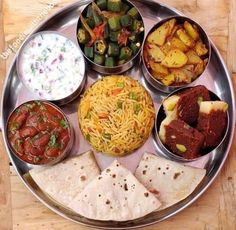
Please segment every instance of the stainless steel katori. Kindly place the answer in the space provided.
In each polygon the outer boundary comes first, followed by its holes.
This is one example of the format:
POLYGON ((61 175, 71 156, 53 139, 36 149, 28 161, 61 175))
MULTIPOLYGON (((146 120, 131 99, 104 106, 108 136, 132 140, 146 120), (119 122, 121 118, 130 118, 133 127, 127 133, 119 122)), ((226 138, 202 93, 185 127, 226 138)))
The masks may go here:
MULTIPOLYGON (((225 162, 231 146, 234 132, 235 116, 235 99, 231 79, 226 66, 220 54, 211 41, 211 58, 207 69, 204 73, 202 77, 198 79, 197 84, 202 84, 229 104, 229 126, 227 134, 224 140, 219 148, 204 156, 194 161, 185 164, 206 169, 206 176, 202 182, 190 196, 178 203, 164 210, 152 213, 142 218, 136 220, 123 222, 103 221, 98 221, 87 219, 64 208, 44 194, 30 179, 24 176, 33 166, 20 162, 14 155, 7 146, 6 133, 6 126, 7 118, 12 110, 20 104, 28 100, 32 100, 32 94, 23 86, 16 73, 16 59, 14 59, 7 76, 3 90, 1 105, 1 113, 4 141, 8 155, 18 175, 27 188, 31 191, 33 195, 49 208, 63 217, 80 224, 96 228, 105 229, 135 229, 139 227, 144 227, 162 221, 176 214, 191 204, 202 195, 214 180, 225 162)), ((34 32, 45 30, 59 31, 76 42, 76 25, 80 14, 84 7, 90 1, 79 1, 66 7, 49 18, 38 27, 34 32)), ((182 14, 173 8, 157 2, 153 0, 133 0, 132 2, 141 11, 147 32, 159 21, 168 17, 182 14)), ((63 111, 67 116, 75 132, 75 140, 70 155, 79 154, 92 148, 83 137, 78 127, 77 114, 77 109, 79 97, 72 102, 62 107, 63 111)), ((167 157, 156 143, 154 133, 143 146, 132 154, 118 159, 120 163, 133 172, 139 163, 140 159, 145 151, 154 153, 160 156, 167 157)), ((125 73, 140 81, 146 88, 152 96, 156 110, 157 111, 162 101, 167 95, 159 91, 146 81, 141 70, 141 62, 139 59, 134 67, 125 73)), ((105 169, 115 158, 105 156, 100 153, 96 153, 95 156, 101 169, 105 169)), ((87 82, 85 88, 87 88, 95 81, 102 76, 89 68, 86 71, 87 77, 87 82)), ((174 160, 169 155, 169 159, 174 160)))
MULTIPOLYGON (((83 49, 83 45, 79 43, 78 39, 77 41, 82 53, 83 53, 84 57, 87 61, 90 67, 96 71, 100 73, 105 75, 114 74, 119 74, 124 72, 128 70, 134 66, 139 60, 139 56, 141 52, 142 48, 142 46, 144 39, 145 29, 144 27, 144 31, 140 33, 141 42, 140 47, 137 53, 128 61, 121 65, 120 65, 113 67, 109 67, 97 64, 90 59, 84 54, 83 49)), ((78 30, 81 26, 81 19, 79 18, 77 25, 76 34, 78 33, 78 30)), ((126 3, 132 7, 136 5, 131 2, 132 1, 126 0, 122 0, 126 3)), ((88 7, 87 5, 82 11, 81 13, 83 16, 85 11, 86 12, 88 7)), ((137 9, 141 17, 142 22, 143 21, 143 17, 138 7, 137 9)))
MULTIPOLYGON (((213 148, 209 148, 201 152, 201 156, 200 154, 199 157, 192 159, 187 159, 174 153, 165 146, 161 140, 159 134, 161 123, 166 117, 165 111, 164 110, 163 103, 161 103, 156 115, 155 125, 155 129, 154 133, 156 142, 159 147, 164 155, 169 158, 173 159, 174 161, 181 162, 190 162, 195 161, 199 158, 200 158, 214 151, 219 147, 220 147, 222 142, 223 142, 226 137, 228 133, 229 125, 229 114, 227 111, 227 116, 226 127, 221 139, 220 143, 215 147, 213 148)), ((183 87, 185 88, 178 89, 173 92, 166 97, 167 98, 180 93, 185 90, 192 88, 193 87, 183 87)), ((209 94, 212 101, 220 101, 221 99, 214 93, 210 91, 209 90, 209 94)))
MULTIPOLYGON (((52 31, 46 30, 48 31, 42 31, 35 33, 28 37, 20 49, 19 48, 18 54, 16 60, 16 67, 18 75, 22 82, 30 92, 31 90, 32 94, 36 94, 36 93, 33 89, 29 87, 25 81, 24 76, 24 71, 22 61, 22 57, 30 42, 31 41, 35 38, 44 35, 54 35, 68 39, 78 49, 77 52, 79 56, 79 62, 81 67, 80 71, 82 72, 76 77, 81 77, 82 79, 77 88, 67 96, 57 99, 48 99, 50 101, 54 103, 59 105, 63 105, 68 103, 74 100, 80 94, 83 89, 85 85, 86 80, 85 67, 85 61, 83 57, 82 53, 78 47, 76 45, 76 43, 71 40, 72 39, 67 38, 65 34, 60 33, 56 31, 52 31)), ((39 97, 39 99, 46 100, 46 98, 42 97, 39 97)), ((48 76, 50 76, 50 72, 49 71, 48 76)))
MULTIPOLYGON (((200 25, 196 22, 188 17, 184 16, 176 15, 178 16, 174 16, 168 17, 156 23, 148 33, 145 39, 144 43, 145 45, 148 36, 156 29, 169 20, 175 18, 177 24, 183 24, 185 20, 189 22, 193 25, 195 25, 199 32, 200 36, 200 37, 208 50, 207 54, 204 58, 208 59, 208 61, 204 70, 202 74, 196 78, 192 83, 175 86, 167 86, 165 85, 154 77, 153 76, 150 72, 145 62, 144 56, 142 50, 142 67, 143 73, 147 81, 151 84, 157 89, 161 91, 166 93, 170 93, 182 87, 186 86, 190 86, 196 84, 197 84, 199 78, 203 75, 207 68, 209 63, 209 60, 211 56, 211 48, 210 41, 206 33, 200 25)), ((143 48, 144 50, 144 46, 143 44, 143 48)))

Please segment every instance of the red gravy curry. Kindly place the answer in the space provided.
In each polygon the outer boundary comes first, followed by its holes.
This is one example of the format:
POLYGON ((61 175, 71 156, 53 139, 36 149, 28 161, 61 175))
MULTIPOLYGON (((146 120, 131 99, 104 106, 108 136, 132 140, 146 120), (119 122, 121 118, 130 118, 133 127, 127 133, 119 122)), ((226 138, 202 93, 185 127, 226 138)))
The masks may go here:
POLYGON ((46 102, 35 101, 31 101, 21 105, 15 110, 10 117, 8 121, 7 130, 8 140, 12 148, 19 158, 29 163, 36 164, 44 164, 48 163, 58 157, 63 153, 67 146, 69 142, 71 133, 68 122, 64 115, 58 110, 53 106, 46 102))

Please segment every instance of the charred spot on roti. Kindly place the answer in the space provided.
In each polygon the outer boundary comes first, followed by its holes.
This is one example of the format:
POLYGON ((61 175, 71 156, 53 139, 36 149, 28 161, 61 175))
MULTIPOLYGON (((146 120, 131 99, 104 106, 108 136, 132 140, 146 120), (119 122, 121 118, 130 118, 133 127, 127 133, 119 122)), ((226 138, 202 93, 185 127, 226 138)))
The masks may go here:
POLYGON ((116 164, 117 167, 119 167, 119 164, 116 164))
POLYGON ((99 175, 98 180, 101 180, 103 178, 100 176, 99 175))
POLYGON ((74 163, 75 167, 77 164, 75 161, 74 163))
POLYGON ((146 170, 144 170, 142 172, 144 176, 146 174, 146 170))
POLYGON ((167 165, 166 170, 169 170, 169 167, 167 165))
POLYGON ((153 190, 149 190, 150 192, 156 195, 159 195, 161 193, 155 189, 151 189, 153 190))
POLYGON ((181 174, 182 173, 178 172, 174 174, 173 178, 174 180, 178 178, 181 174))
POLYGON ((164 175, 167 173, 163 172, 163 176, 164 175))
POLYGON ((108 205, 110 204, 110 200, 107 199, 106 202, 107 206, 108 205))
POLYGON ((158 170, 161 170, 161 167, 158 167, 158 170))
POLYGON ((127 197, 125 197, 125 200, 127 200, 127 197))
POLYGON ((112 177, 115 178, 116 178, 116 174, 112 174, 112 177))
POLYGON ((124 190, 127 191, 128 191, 128 187, 126 183, 124 185, 124 190))
POLYGON ((114 186, 117 184, 113 183, 113 187, 114 186))
POLYGON ((84 196, 87 197, 86 193, 84 196))
POLYGON ((148 197, 149 195, 148 191, 147 193, 146 191, 144 194, 145 197, 148 197))
POLYGON ((145 168, 148 168, 148 165, 145 165, 145 168))
POLYGON ((84 175, 80 177, 81 182, 82 181, 85 181, 86 179, 86 175, 85 177, 84 175))
POLYGON ((152 179, 150 179, 149 182, 152 182, 152 179))
POLYGON ((84 166, 81 166, 81 169, 84 169, 84 166))
POLYGON ((127 180, 125 177, 124 181, 126 182, 127 180))
POLYGON ((111 171, 108 167, 106 170, 107 174, 108 173, 111 171))

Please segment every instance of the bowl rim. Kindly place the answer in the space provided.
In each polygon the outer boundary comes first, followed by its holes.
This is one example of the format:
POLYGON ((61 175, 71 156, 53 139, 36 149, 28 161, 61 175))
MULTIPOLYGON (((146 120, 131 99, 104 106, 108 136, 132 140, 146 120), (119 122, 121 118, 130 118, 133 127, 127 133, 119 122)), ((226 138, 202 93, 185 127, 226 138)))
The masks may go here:
MULTIPOLYGON (((194 86, 188 86, 181 88, 178 89, 169 94, 163 99, 157 110, 154 127, 154 139, 156 143, 160 148, 164 154, 165 155, 170 159, 176 160, 178 162, 192 162, 197 160, 208 155, 214 151, 219 148, 225 139, 228 133, 229 129, 229 113, 227 109, 226 116, 227 120, 226 122, 226 126, 220 142, 218 143, 216 147, 208 149, 210 150, 208 151, 202 155, 200 155, 197 157, 189 159, 185 158, 182 156, 176 154, 169 150, 163 143, 160 138, 159 133, 160 125, 157 124, 158 122, 157 122, 159 118, 158 117, 162 111, 163 110, 164 114, 163 102, 168 98, 171 96, 175 95, 175 94, 185 90, 193 88, 201 85, 198 85, 194 86)), ((212 97, 213 95, 216 99, 210 101, 219 101, 217 100, 223 101, 218 95, 207 88, 207 89, 209 92, 211 98, 212 99, 211 95, 212 97)), ((161 123, 166 117, 166 114, 164 119, 163 119, 158 123, 162 124, 161 123)))
POLYGON ((39 100, 48 101, 62 105, 68 103, 74 99, 75 97, 76 92, 79 91, 79 94, 82 89, 80 91, 79 89, 84 86, 84 82, 86 77, 86 67, 84 57, 81 51, 76 43, 72 39, 65 35, 61 32, 50 30, 43 30, 38 32, 34 33, 27 38, 19 50, 18 53, 16 60, 16 66, 17 74, 20 80, 23 84, 32 94, 38 96, 39 100), (55 35, 60 36, 70 41, 77 49, 81 56, 81 60, 83 67, 82 79, 80 83, 76 89, 70 94, 65 97, 58 99, 48 99, 41 97, 33 91, 31 87, 28 86, 25 82, 22 71, 21 72, 22 60, 22 55, 25 49, 31 40, 38 36, 42 35, 46 35, 44 34, 55 35), (62 101, 67 101, 65 102, 62 101))
MULTIPOLYGON (((143 66, 145 70, 147 73, 155 83, 151 83, 151 85, 155 88, 165 93, 169 93, 174 92, 174 91, 184 87, 190 87, 196 84, 196 81, 201 77, 202 77, 208 68, 212 54, 211 56, 211 43, 209 37, 201 25, 197 22, 191 18, 186 16, 177 15, 175 16, 171 16, 161 20, 158 22, 153 26, 151 28, 148 32, 144 40, 142 48, 142 60, 143 66), (200 38, 204 38, 207 41, 203 43, 208 47, 208 53, 206 58, 208 59, 208 60, 203 72, 196 78, 191 82, 186 84, 169 86, 164 85, 164 84, 155 78, 153 76, 147 67, 144 56, 144 48, 147 41, 148 36, 156 29, 163 24, 171 19, 184 20, 188 21, 192 23, 197 26, 200 31, 200 38), (159 85, 155 87, 155 84, 159 85)), ((178 25, 178 21, 177 20, 177 23, 178 25)), ((179 24, 183 24, 181 23, 179 23, 179 24)))
POLYGON ((80 17, 85 11, 88 7, 90 5, 94 2, 94 0, 92 1, 84 7, 79 16, 78 19, 76 27, 76 39, 78 46, 80 49, 83 55, 85 60, 90 64, 104 70, 105 71, 96 71, 105 74, 115 74, 122 73, 126 71, 132 67, 133 66, 132 61, 133 61, 138 57, 142 50, 144 44, 145 38, 145 25, 144 21, 143 16, 139 9, 134 3, 129 0, 121 0, 128 3, 137 9, 138 12, 142 21, 144 29, 142 32, 143 34, 141 43, 138 51, 131 59, 124 63, 123 64, 112 67, 108 67, 104 65, 100 65, 89 59, 85 54, 78 40, 78 37, 77 37, 80 21, 80 17), (120 71, 115 71, 117 68, 121 68, 125 66, 127 66, 127 69, 120 71), (108 71, 112 71, 113 69, 114 73, 108 71), (107 72, 106 70, 107 68, 107 72), (129 65, 129 68, 128 67, 129 65))
POLYGON ((69 129, 69 133, 70 139, 66 147, 60 155, 58 156, 53 160, 46 163, 40 164, 29 162, 25 160, 22 159, 16 152, 12 146, 9 141, 8 135, 7 134, 6 136, 6 142, 11 152, 16 158, 20 160, 20 161, 33 166, 50 166, 60 162, 61 161, 68 155, 71 149, 72 145, 74 141, 74 131, 72 126, 68 118, 64 112, 56 105, 49 101, 43 100, 39 100, 35 99, 37 100, 29 100, 22 103, 13 109, 10 113, 7 119, 5 130, 6 135, 7 133, 8 133, 8 127, 9 121, 12 116, 17 109, 26 104, 36 102, 36 101, 41 103, 46 104, 57 110, 57 111, 63 115, 63 117, 67 122, 69 126, 68 129, 69 129))

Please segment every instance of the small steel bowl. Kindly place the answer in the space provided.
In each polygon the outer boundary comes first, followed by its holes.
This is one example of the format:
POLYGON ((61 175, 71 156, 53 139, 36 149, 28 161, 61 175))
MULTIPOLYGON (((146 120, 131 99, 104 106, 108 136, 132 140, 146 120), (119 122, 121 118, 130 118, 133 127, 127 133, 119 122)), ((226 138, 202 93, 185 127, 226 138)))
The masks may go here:
POLYGON ((158 90, 165 93, 170 93, 180 88, 195 85, 196 82, 199 77, 202 76, 207 68, 210 61, 211 53, 211 46, 210 41, 206 33, 203 29, 198 23, 187 17, 183 16, 173 16, 162 20, 153 26, 151 30, 148 33, 145 39, 144 44, 142 50, 142 69, 145 79, 153 86, 158 90), (144 54, 144 50, 145 44, 149 35, 156 29, 166 22, 174 18, 175 18, 176 20, 176 24, 183 24, 185 20, 186 21, 197 27, 200 34, 200 37, 208 50, 208 53, 202 58, 208 58, 208 61, 202 74, 200 75, 195 79, 191 83, 187 84, 172 86, 167 86, 153 77, 148 68, 146 64, 144 54))
MULTIPOLYGON (((134 66, 139 60, 141 50, 144 39, 145 29, 144 21, 142 15, 139 10, 131 1, 127 0, 122 0, 122 2, 126 3, 131 7, 135 7, 139 13, 139 14, 144 26, 144 30, 141 34, 141 42, 140 47, 138 51, 130 60, 125 63, 124 64, 112 67, 108 67, 101 65, 99 65, 95 63, 84 54, 83 49, 84 45, 80 44, 77 38, 78 45, 80 47, 82 54, 83 52, 84 57, 91 68, 96 71, 102 74, 108 75, 111 74, 119 74, 125 72, 134 66)), ((76 34, 76 38, 77 37, 78 31, 81 26, 81 22, 80 17, 77 24, 76 34)), ((87 10, 89 5, 91 5, 91 3, 85 7, 81 13, 81 15, 84 15, 87 10)))
POLYGON ((6 130, 5 130, 7 135, 6 136, 7 144, 12 154, 16 157, 22 162, 26 163, 30 165, 45 166, 50 166, 55 164, 61 161, 66 157, 68 156, 73 146, 74 140, 74 132, 73 128, 64 112, 57 106, 54 104, 50 102, 42 100, 31 100, 26 102, 25 102, 18 106, 12 111, 8 117, 7 121, 6 130), (10 143, 8 136, 8 127, 10 119, 15 112, 22 106, 29 103, 33 103, 31 102, 40 102, 40 103, 48 105, 59 112, 63 117, 64 121, 65 119, 68 125, 70 138, 70 139, 66 147, 62 153, 59 156, 52 160, 46 163, 33 163, 29 161, 29 162, 21 158, 16 152, 10 143))
MULTIPOLYGON (((226 137, 229 129, 229 114, 227 110, 227 118, 225 130, 224 135, 223 133, 222 138, 221 140, 217 146, 212 148, 208 148, 205 150, 201 150, 201 155, 196 158, 188 159, 174 153, 165 146, 162 142, 159 136, 159 134, 160 126, 162 122, 166 117, 165 110, 164 112, 163 102, 162 103, 159 108, 156 115, 154 132, 155 140, 156 143, 159 148, 165 156, 176 161, 181 162, 189 162, 194 161, 212 152, 218 148, 222 144, 226 137)), ((184 87, 173 92, 166 97, 163 101, 165 100, 167 98, 178 93, 182 92, 184 90, 192 88, 193 87, 184 87)), ((210 96, 211 100, 214 101, 221 100, 216 94, 209 90, 208 89, 210 96)))
MULTIPOLYGON (((68 103, 75 99, 82 91, 85 85, 86 80, 85 69, 85 61, 81 52, 76 43, 72 41, 72 40, 65 36, 61 33, 54 31, 42 31, 32 35, 26 40, 21 48, 17 57, 16 64, 17 72, 20 79, 27 89, 40 99, 50 101, 58 105, 63 105, 68 103), (78 51, 79 58, 77 65, 80 64, 82 68, 81 69, 81 80, 77 88, 73 90, 70 94, 62 98, 57 99, 49 98, 45 98, 38 93, 35 92, 27 83, 23 76, 24 76, 22 60, 22 56, 24 52, 27 48, 29 44, 33 39, 43 35, 54 35, 62 37, 65 39, 70 41, 78 51)), ((50 74, 47 75, 50 76, 50 74)))

